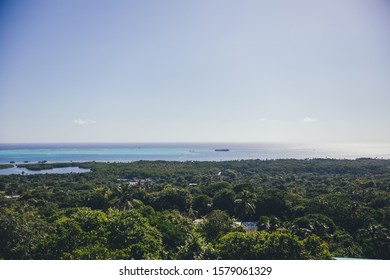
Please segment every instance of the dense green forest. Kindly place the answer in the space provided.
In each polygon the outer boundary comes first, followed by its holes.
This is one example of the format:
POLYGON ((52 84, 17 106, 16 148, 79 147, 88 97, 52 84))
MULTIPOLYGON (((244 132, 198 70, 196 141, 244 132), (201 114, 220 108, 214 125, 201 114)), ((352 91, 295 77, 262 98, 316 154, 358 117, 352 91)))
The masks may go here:
POLYGON ((36 170, 56 167, 75 166, 92 169, 90 173, 74 174, 5 175, 0 177, 0 259, 331 259, 335 257, 390 259, 390 160, 370 159, 344 160, 322 159, 300 160, 252 160, 213 162, 188 162, 142 161, 130 163, 111 163, 25 164, 27 168, 36 170))

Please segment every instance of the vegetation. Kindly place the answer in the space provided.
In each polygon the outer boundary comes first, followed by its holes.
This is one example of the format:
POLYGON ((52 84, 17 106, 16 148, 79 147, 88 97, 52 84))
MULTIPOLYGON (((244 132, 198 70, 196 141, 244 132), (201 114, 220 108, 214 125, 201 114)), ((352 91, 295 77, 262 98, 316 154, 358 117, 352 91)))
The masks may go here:
POLYGON ((14 166, 11 164, 0 164, 0 169, 4 169, 11 168, 14 166))
POLYGON ((187 162, 141 161, 130 163, 82 163, 26 164, 22 166, 34 170, 74 166, 89 168, 93 172, 78 174, 0 175, 0 259, 330 259, 334 257, 346 257, 390 259, 390 160, 368 159, 346 160, 319 159, 309 160, 292 160, 252 160, 217 162, 187 162))
POLYGON ((17 166, 21 168, 25 168, 29 170, 46 170, 56 168, 72 167, 76 167, 80 165, 80 163, 53 163, 49 164, 44 161, 40 161, 39 163, 33 164, 18 164, 17 166))

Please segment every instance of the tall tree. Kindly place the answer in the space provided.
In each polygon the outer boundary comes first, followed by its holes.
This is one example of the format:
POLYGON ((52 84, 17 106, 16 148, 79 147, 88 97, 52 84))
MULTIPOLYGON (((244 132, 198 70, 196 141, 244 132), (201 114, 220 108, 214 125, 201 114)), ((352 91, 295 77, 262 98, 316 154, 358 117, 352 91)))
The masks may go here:
POLYGON ((235 212, 237 217, 241 219, 249 218, 250 217, 255 213, 256 209, 255 202, 256 202, 255 195, 247 190, 244 190, 238 194, 238 198, 234 201, 235 207, 235 212))

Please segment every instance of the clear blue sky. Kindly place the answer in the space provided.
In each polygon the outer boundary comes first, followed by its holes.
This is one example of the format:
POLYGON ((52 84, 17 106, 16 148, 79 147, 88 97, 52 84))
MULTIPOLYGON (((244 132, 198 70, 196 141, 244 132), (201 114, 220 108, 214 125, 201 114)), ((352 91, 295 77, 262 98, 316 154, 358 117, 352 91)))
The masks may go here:
POLYGON ((390 142, 390 2, 385 0, 335 0, 311 1, 227 0, 161 1, 157 0, 121 1, 51 0, 17 1, 0 1, 0 142, 208 142, 218 141, 235 142, 390 142))

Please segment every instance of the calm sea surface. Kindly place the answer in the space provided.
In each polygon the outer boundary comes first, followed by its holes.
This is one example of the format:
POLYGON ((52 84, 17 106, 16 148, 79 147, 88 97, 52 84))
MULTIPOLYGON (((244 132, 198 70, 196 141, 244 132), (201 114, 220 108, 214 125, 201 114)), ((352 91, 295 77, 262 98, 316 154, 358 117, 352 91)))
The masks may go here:
POLYGON ((348 143, 338 144, 309 145, 305 144, 269 144, 263 143, 259 144, 251 143, 185 143, 153 144, 149 143, 125 144, 71 144, 0 144, 0 163, 22 163, 26 161, 32 163, 45 160, 48 162, 73 162, 95 161, 128 162, 139 160, 195 161, 214 161, 248 159, 271 159, 294 158, 298 159, 313 158, 322 158, 353 159, 363 157, 390 159, 390 143, 372 144, 352 144, 348 143), (229 151, 215 151, 215 149, 229 149, 229 151))

